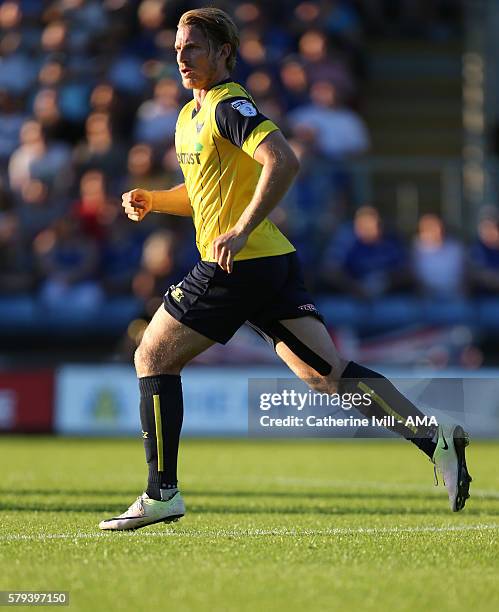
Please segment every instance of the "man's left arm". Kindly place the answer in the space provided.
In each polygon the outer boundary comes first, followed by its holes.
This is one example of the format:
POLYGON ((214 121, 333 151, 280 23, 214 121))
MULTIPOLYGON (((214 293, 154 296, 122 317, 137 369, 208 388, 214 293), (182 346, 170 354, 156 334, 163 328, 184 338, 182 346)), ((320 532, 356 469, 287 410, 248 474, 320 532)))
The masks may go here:
POLYGON ((234 257, 245 245, 251 232, 265 219, 276 206, 285 194, 299 170, 299 163, 294 153, 281 132, 277 130, 270 133, 258 146, 254 154, 254 159, 262 165, 262 171, 252 198, 248 205, 233 228, 215 239, 212 244, 213 254, 221 268, 227 272, 232 271, 234 257))

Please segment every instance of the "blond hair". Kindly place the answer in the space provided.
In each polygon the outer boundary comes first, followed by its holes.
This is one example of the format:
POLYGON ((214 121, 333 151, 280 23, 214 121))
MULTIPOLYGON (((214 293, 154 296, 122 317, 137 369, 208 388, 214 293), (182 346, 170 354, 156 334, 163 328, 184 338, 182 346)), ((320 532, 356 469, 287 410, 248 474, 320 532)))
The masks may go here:
POLYGON ((205 7, 203 8, 195 9, 185 12, 181 17, 177 27, 192 26, 200 29, 210 44, 217 48, 226 43, 230 45, 230 53, 226 61, 227 68, 231 73, 234 68, 236 61, 236 56, 239 45, 239 36, 238 29, 231 17, 225 12, 220 9, 212 7, 205 7))

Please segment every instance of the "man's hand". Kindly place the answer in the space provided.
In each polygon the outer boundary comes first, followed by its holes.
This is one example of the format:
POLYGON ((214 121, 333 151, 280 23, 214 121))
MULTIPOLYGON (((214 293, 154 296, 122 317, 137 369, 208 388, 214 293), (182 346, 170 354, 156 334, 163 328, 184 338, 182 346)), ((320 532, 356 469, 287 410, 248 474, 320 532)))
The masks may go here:
POLYGON ((122 205, 128 217, 135 222, 143 221, 142 220, 152 209, 152 193, 149 191, 141 189, 135 189, 122 194, 122 205))
POLYGON ((216 238, 212 243, 212 253, 218 264, 226 273, 231 273, 233 268, 233 263, 235 255, 242 250, 248 239, 248 234, 238 232, 235 228, 234 228, 216 238))

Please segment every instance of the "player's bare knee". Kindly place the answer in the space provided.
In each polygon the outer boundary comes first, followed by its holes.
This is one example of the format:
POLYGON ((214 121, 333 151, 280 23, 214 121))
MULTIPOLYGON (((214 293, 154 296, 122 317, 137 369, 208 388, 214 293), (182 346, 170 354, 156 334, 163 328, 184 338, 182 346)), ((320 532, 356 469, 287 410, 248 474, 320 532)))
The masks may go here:
POLYGON ((141 343, 136 350, 134 354, 134 362, 137 375, 139 377, 147 376, 150 368, 149 369, 150 364, 148 358, 147 352, 144 347, 142 343, 141 343))
POLYGON ((149 343, 142 341, 135 353, 135 366, 137 374, 140 377, 156 375, 161 373, 161 372, 158 366, 158 359, 156 353, 156 351, 149 343))
POLYGON ((143 339, 135 353, 135 366, 138 377, 165 374, 179 374, 183 366, 175 357, 174 351, 169 348, 168 343, 162 342, 156 343, 149 340, 143 339))

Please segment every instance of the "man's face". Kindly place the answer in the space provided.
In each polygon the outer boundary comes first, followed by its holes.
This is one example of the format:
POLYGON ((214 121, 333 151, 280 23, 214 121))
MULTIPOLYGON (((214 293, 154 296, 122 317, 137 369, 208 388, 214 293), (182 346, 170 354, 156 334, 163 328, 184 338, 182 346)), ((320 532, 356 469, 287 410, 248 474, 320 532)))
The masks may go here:
MULTIPOLYGON (((209 87, 216 79, 221 66, 220 56, 217 61, 217 55, 215 50, 211 49, 208 41, 201 30, 192 26, 185 26, 179 28, 176 35, 175 48, 177 55, 177 61, 181 75, 183 86, 188 89, 203 89, 209 87)), ((226 59, 221 58, 224 64, 226 59)))

